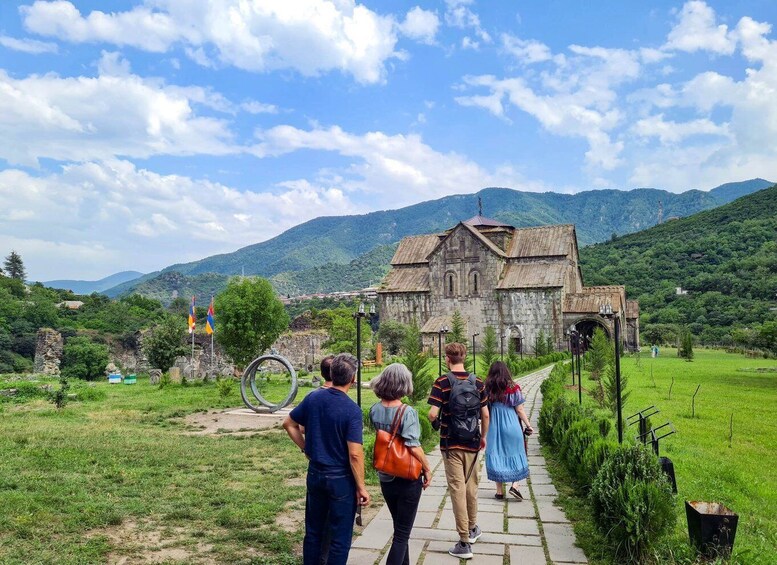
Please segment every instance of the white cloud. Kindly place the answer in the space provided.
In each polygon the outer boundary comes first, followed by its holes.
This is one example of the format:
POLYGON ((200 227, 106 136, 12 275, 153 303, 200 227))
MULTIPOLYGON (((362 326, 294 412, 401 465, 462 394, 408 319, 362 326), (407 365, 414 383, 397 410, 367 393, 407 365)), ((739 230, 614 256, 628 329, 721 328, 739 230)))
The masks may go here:
POLYGON ((338 186, 354 198, 368 196, 372 207, 394 208, 427 199, 451 194, 474 191, 485 186, 508 186, 529 190, 547 190, 545 186, 527 181, 508 166, 490 172, 464 156, 454 153, 441 153, 424 143, 419 135, 388 135, 382 132, 371 132, 361 135, 347 132, 338 127, 304 130, 285 125, 257 132, 259 143, 252 151, 260 158, 284 155, 304 149, 333 152, 354 160, 346 169, 333 171, 321 171, 315 182, 325 186, 338 186))
MULTIPOLYGON (((525 65, 552 60, 554 57, 549 47, 543 43, 536 40, 525 40, 504 32, 500 37, 504 51, 516 59, 520 63, 525 65)), ((563 63, 563 55, 556 55, 559 63, 563 63)))
MULTIPOLYGON (((25 28, 30 32, 74 42, 101 42, 134 47, 153 52, 166 52, 177 44, 182 45, 186 54, 200 65, 213 66, 214 60, 246 70, 260 72, 278 69, 294 69, 306 76, 337 70, 353 75, 361 83, 376 83, 384 79, 386 61, 396 55, 397 24, 393 17, 381 15, 352 0, 309 0, 302 2, 289 2, 285 0, 210 0, 206 3, 187 0, 150 0, 127 11, 108 13, 96 10, 84 15, 69 1, 59 0, 52 2, 38 1, 22 8, 25 28)), ((409 33, 420 33, 423 41, 429 38, 430 13, 419 9, 410 12, 402 29, 409 33)))
MULTIPOLYGON (((464 89, 486 89, 488 94, 461 95, 455 99, 460 105, 482 107, 498 117, 505 117, 507 108, 513 106, 537 119, 544 129, 556 135, 586 139, 589 146, 585 156, 588 166, 594 169, 612 170, 621 164, 620 154, 624 146, 623 142, 614 138, 612 133, 626 118, 618 105, 618 87, 641 77, 642 57, 638 51, 573 45, 569 47, 570 56, 555 55, 534 44, 530 49, 536 62, 547 63, 551 68, 538 74, 499 79, 491 75, 471 76, 463 78, 464 89)), ((508 38, 506 45, 524 49, 530 44, 519 44, 508 38)))
MULTIPOLYGON (((482 28, 479 16, 468 7, 473 4, 473 0, 446 0, 445 22, 450 26, 461 29, 472 29, 478 38, 485 43, 491 43, 492 39, 489 33, 482 28)), ((465 38, 467 47, 473 48, 477 49, 479 43, 469 38, 465 38)), ((461 44, 464 45, 464 39, 461 44)))
POLYGON ((664 48, 690 52, 703 50, 728 55, 733 54, 736 44, 735 40, 728 31, 728 26, 724 24, 716 25, 716 18, 714 10, 701 0, 692 0, 685 3, 678 15, 678 21, 669 34, 664 48))
POLYGON ((689 137, 709 135, 714 136, 729 136, 727 124, 719 125, 706 118, 682 122, 665 120, 663 113, 637 121, 631 129, 635 134, 642 137, 656 137, 664 145, 676 144, 689 137))
POLYGON ((16 248, 23 256, 31 278, 43 280, 66 277, 95 278, 127 268, 151 271, 176 262, 192 260, 267 239, 301 222, 323 214, 353 213, 358 210, 339 189, 321 187, 305 181, 275 187, 272 192, 239 191, 222 184, 175 175, 158 175, 121 159, 64 166, 60 173, 35 175, 16 169, 0 170, 0 208, 10 212, 0 224, 0 239, 7 248, 16 248))
POLYGON ((439 19, 436 13, 428 11, 416 6, 407 12, 405 20, 399 26, 399 30, 408 37, 427 44, 434 44, 436 35, 438 31, 440 23, 439 19))
POLYGON ((474 40, 468 36, 464 36, 461 41, 461 48, 465 50, 470 49, 468 50, 473 50, 477 51, 480 47, 480 43, 474 40))
POLYGON ((30 54, 55 53, 58 51, 58 46, 54 43, 40 41, 26 38, 22 39, 15 38, 4 35, 0 35, 0 45, 9 49, 30 54))
POLYGON ((279 110, 277 106, 272 104, 263 103, 256 101, 247 101, 240 104, 241 109, 251 114, 260 114, 264 113, 273 114, 277 114, 279 110))
POLYGON ((33 165, 41 158, 69 161, 81 161, 123 156, 144 158, 154 155, 190 155, 201 154, 220 155, 236 152, 229 127, 225 120, 198 115, 196 107, 201 105, 225 111, 232 110, 233 106, 219 95, 203 88, 169 86, 156 79, 146 79, 130 74, 129 65, 116 53, 104 53, 98 64, 100 74, 95 77, 64 78, 53 74, 31 76, 17 79, 0 70, 0 127, 5 132, 0 138, 0 157, 12 163, 33 165))

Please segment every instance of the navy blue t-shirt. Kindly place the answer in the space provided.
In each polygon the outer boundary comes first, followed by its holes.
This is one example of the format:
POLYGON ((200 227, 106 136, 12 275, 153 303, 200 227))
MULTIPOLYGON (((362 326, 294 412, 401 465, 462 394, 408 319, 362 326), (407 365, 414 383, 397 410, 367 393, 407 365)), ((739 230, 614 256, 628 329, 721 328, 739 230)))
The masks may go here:
POLYGON ((290 416, 295 422, 305 427, 305 451, 310 460, 311 466, 325 472, 351 472, 347 442, 363 443, 363 428, 362 413, 358 405, 343 392, 334 388, 325 388, 307 395, 300 404, 291 411, 290 416))

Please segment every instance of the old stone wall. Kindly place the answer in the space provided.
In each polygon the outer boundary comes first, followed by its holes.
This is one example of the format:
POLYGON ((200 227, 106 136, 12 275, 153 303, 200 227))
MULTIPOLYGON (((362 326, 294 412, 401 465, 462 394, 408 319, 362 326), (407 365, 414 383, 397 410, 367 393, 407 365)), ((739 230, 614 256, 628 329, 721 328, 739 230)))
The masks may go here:
POLYGON ((60 375, 60 367, 63 351, 63 339, 61 334, 54 329, 46 328, 42 328, 37 331, 37 336, 34 363, 34 372, 46 375, 60 375))
POLYGON ((420 328, 428 320, 431 315, 430 297, 429 293, 422 293, 406 293, 384 294, 379 294, 381 319, 395 321, 407 325, 412 323, 414 318, 420 328))
POLYGON ((273 348, 281 355, 287 358, 296 370, 303 368, 309 371, 318 372, 318 364, 326 354, 322 349, 323 343, 327 340, 327 336, 326 332, 319 330, 310 330, 301 332, 291 332, 284 334, 273 344, 273 348))
POLYGON ((562 306, 562 289, 528 289, 520 291, 515 290, 500 292, 501 302, 501 318, 509 340, 520 335, 523 341, 523 353, 533 353, 535 341, 540 332, 553 337, 555 348, 564 349, 564 340, 562 306))

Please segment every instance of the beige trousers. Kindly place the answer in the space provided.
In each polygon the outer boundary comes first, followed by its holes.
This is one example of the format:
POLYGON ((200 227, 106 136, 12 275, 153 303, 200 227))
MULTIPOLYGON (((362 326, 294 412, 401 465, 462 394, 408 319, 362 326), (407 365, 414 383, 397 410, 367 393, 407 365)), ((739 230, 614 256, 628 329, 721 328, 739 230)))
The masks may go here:
POLYGON ((477 513, 478 509, 477 494, 479 481, 478 468, 471 469, 476 465, 477 453, 454 449, 443 452, 443 460, 457 531, 462 542, 469 542, 469 532, 477 523, 477 513), (466 474, 472 469, 468 482, 465 484, 466 474))

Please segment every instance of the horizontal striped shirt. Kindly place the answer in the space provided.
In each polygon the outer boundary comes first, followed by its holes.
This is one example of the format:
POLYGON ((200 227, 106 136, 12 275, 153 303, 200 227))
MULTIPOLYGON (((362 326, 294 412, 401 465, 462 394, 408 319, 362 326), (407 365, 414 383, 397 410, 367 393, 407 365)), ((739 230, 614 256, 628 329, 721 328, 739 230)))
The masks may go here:
MULTIPOLYGON (((441 409, 440 446, 443 451, 450 449, 460 449, 465 451, 476 452, 480 450, 480 442, 476 441, 468 443, 454 440, 448 441, 448 425, 450 418, 449 402, 451 386, 447 373, 436 379, 427 403, 441 409)), ((476 387, 480 394, 482 407, 487 406, 487 400, 484 383, 480 378, 476 378, 476 387)), ((469 377, 469 372, 453 372, 454 376, 460 380, 465 380, 469 377)))

